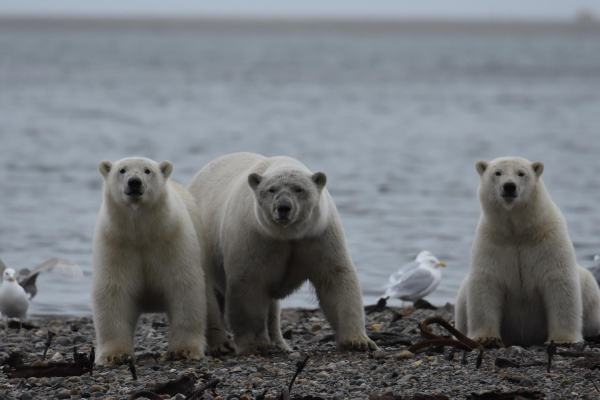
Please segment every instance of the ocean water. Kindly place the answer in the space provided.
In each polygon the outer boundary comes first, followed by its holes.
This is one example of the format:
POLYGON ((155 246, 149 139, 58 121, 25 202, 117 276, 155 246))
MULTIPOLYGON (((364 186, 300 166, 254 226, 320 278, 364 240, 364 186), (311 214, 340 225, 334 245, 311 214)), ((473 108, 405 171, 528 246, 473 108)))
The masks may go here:
MULTIPOLYGON (((349 247, 360 277, 365 303, 375 302, 390 274, 427 248, 447 264, 441 285, 428 299, 437 305, 453 300, 469 265, 470 249, 479 215, 476 160, 515 155, 545 162, 544 179, 551 195, 566 216, 580 264, 589 267, 593 255, 600 252, 600 28, 596 25, 524 23, 473 23, 250 21, 1 21, 0 26, 0 258, 12 268, 31 267, 51 257, 67 257, 82 265, 86 277, 80 281, 49 273, 39 278, 39 292, 30 309, 30 315, 90 315, 91 249, 96 215, 101 202, 102 178, 97 167, 100 160, 139 156, 174 162, 173 180, 186 184, 206 163, 223 154, 240 151, 297 157, 313 170, 327 172, 329 190, 342 216, 349 247)), ((284 306, 317 306, 308 289, 304 288, 284 301, 284 306)))

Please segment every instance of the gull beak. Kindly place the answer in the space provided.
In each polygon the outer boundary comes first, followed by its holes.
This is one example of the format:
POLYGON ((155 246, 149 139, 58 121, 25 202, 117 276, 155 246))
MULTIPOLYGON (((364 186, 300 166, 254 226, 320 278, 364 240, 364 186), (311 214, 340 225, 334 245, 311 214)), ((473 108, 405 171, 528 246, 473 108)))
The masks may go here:
POLYGON ((446 267, 446 264, 442 262, 441 262, 437 265, 440 267, 446 267))
POLYGON ((14 282, 16 280, 15 277, 11 277, 10 276, 9 281, 13 281, 14 282))

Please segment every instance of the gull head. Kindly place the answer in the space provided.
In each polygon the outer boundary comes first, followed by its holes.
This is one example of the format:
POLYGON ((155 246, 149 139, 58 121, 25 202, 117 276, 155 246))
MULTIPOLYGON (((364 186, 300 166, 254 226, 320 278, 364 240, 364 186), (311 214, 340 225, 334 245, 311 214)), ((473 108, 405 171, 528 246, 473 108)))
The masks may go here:
POLYGON ((435 256, 431 255, 431 256, 424 257, 419 260, 421 265, 427 266, 427 267, 431 268, 446 267, 445 263, 439 261, 435 256))
POLYGON ((4 281, 15 282, 16 280, 16 271, 10 268, 5 269, 5 270, 3 274, 3 279, 4 281))

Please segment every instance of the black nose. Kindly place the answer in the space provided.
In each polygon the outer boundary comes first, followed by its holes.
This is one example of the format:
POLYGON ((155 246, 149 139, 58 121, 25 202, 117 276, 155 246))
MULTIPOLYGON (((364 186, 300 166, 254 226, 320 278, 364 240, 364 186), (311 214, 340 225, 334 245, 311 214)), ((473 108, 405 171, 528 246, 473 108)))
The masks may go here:
POLYGON ((128 187, 132 189, 133 190, 139 190, 142 185, 142 183, 141 179, 136 177, 133 177, 128 180, 128 187))
POLYGON ((503 190, 507 193, 515 193, 517 188, 515 183, 510 182, 503 184, 503 190))
POLYGON ((291 207, 288 205, 281 205, 279 206, 278 206, 277 210, 279 214, 284 216, 288 215, 291 211, 291 207))

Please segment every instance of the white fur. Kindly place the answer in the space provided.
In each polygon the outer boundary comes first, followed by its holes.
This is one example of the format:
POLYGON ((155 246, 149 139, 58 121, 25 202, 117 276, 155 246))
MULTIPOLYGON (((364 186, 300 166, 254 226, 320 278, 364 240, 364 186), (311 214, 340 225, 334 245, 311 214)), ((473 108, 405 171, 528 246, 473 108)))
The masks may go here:
POLYGON ((198 173, 188 187, 195 199, 206 231, 205 266, 217 291, 225 301, 225 314, 233 332, 238 354, 253 353, 271 344, 289 350, 281 335, 279 323, 279 300, 297 290, 307 279, 313 284, 322 309, 334 329, 338 347, 364 349, 377 347, 366 337, 362 298, 355 268, 349 255, 341 222, 334 203, 325 187, 326 177, 321 173, 312 174, 300 161, 286 157, 267 158, 252 153, 236 153, 219 158, 211 162, 198 173), (285 203, 291 206, 290 221, 280 220, 277 207, 285 203))
POLYGON ((183 187, 168 180, 173 166, 168 162, 159 163, 143 158, 126 158, 113 164, 104 160, 99 166, 105 180, 103 202, 98 216, 93 247, 94 272, 92 290, 94 320, 97 336, 97 362, 104 364, 120 361, 121 356, 134 356, 133 336, 139 315, 144 312, 166 312, 170 321, 169 351, 171 355, 197 359, 203 357, 205 349, 205 336, 207 311, 204 276, 200 263, 201 251, 193 220, 195 210, 193 198, 183 187), (142 180, 144 194, 138 199, 125 195, 128 180, 135 176, 142 180))
POLYGON ((553 340, 557 343, 577 343, 582 341, 582 336, 591 337, 600 334, 600 291, 592 275, 577 264, 574 249, 569 237, 565 220, 557 206, 553 203, 540 176, 544 168, 543 164, 512 157, 477 163, 477 169, 481 176, 479 191, 482 212, 472 250, 471 270, 460 287, 456 311, 456 326, 462 332, 487 345, 531 345, 553 340), (515 183, 517 198, 503 197, 506 193, 503 188, 506 183, 515 183))

